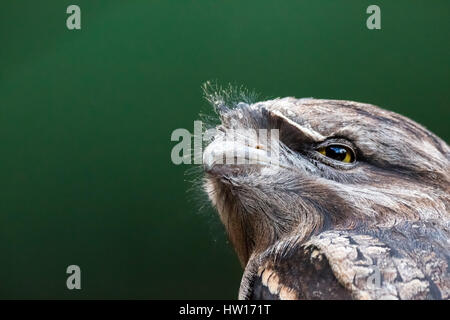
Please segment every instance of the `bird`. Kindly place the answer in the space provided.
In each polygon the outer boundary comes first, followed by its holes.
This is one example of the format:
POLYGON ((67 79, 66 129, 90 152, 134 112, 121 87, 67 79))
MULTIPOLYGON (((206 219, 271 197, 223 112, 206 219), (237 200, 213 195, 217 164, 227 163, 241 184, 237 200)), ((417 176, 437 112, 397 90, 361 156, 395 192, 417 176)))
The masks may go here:
POLYGON ((247 90, 205 87, 205 97, 215 110, 218 121, 210 138, 206 141, 202 159, 203 189, 219 216, 244 271, 237 298, 247 300, 395 300, 450 299, 449 259, 450 255, 450 148, 444 141, 421 125, 406 117, 371 104, 342 100, 285 97, 259 101, 247 90), (260 143, 260 131, 277 133, 260 143))

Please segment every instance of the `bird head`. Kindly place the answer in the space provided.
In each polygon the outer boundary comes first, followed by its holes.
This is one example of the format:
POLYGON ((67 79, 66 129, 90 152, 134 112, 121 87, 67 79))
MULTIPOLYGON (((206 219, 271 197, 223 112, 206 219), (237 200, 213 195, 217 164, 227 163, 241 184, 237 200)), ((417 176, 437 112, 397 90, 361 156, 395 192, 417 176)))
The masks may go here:
POLYGON ((392 226, 402 221, 429 220, 440 222, 449 220, 449 162, 450 150, 446 143, 415 122, 394 112, 387 111, 373 105, 349 101, 285 98, 253 103, 245 100, 229 102, 223 94, 215 92, 208 95, 208 99, 214 106, 221 121, 203 154, 203 165, 205 173, 204 187, 212 203, 216 208, 243 266, 251 256, 260 253, 277 244, 281 240, 291 239, 291 243, 305 241, 314 234, 329 229, 348 229, 392 226))

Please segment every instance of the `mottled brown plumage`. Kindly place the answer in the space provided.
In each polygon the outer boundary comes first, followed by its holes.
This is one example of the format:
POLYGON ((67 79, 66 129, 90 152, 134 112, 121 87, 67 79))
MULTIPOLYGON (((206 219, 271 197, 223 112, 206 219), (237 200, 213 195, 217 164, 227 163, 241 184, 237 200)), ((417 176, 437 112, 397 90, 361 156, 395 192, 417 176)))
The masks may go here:
MULTIPOLYGON (((450 250, 450 195, 450 150, 446 143, 420 125, 407 118, 372 105, 348 101, 287 98, 251 103, 241 96, 233 101, 227 93, 211 92, 207 96, 217 111, 221 121, 218 132, 204 153, 205 189, 217 210, 240 260, 245 269, 239 295, 243 299, 450 299, 450 283, 448 269, 450 250), (271 141, 264 149, 278 148, 279 161, 275 164, 265 161, 255 164, 231 165, 219 163, 208 155, 226 151, 228 132, 237 129, 279 129, 279 139, 271 141), (329 145, 346 146, 355 153, 355 161, 347 164, 319 153, 329 145)), ((249 157, 260 148, 255 137, 240 137, 233 144, 251 151, 245 157, 249 157)))

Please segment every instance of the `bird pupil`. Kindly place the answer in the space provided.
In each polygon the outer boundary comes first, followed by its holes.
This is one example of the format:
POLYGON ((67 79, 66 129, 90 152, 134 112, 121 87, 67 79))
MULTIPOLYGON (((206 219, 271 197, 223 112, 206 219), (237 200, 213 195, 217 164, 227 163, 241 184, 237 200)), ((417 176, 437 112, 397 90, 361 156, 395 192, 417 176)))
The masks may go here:
POLYGON ((343 161, 344 160, 346 156, 348 151, 344 148, 340 147, 330 146, 326 148, 326 156, 327 156, 334 159, 339 161, 343 161))

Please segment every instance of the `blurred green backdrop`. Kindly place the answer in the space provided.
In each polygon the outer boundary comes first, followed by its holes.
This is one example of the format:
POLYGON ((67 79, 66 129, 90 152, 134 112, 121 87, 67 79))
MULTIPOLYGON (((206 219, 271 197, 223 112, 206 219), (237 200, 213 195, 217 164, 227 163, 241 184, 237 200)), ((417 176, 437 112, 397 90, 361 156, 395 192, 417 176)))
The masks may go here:
POLYGON ((263 98, 286 96, 346 99, 373 103, 401 113, 423 124, 447 141, 450 136, 449 125, 450 88, 449 1, 375 1, 381 7, 382 29, 371 31, 366 28, 366 9, 373 1, 263 1, 167 1, 135 0, 19 1, 7 0, 0 3, 0 189, 0 298, 206 298, 236 298, 241 275, 241 268, 212 209, 200 212, 196 192, 186 193, 191 185, 184 173, 190 166, 176 166, 170 162, 171 132, 177 128, 186 128, 191 131, 200 111, 207 109, 199 87, 204 81, 212 79, 244 85, 261 93, 263 98), (82 14, 82 30, 69 32, 66 27, 66 7, 71 4, 80 5, 82 14), (82 291, 66 289, 66 266, 78 264, 82 271, 82 291))

